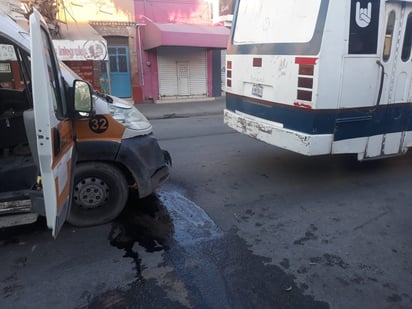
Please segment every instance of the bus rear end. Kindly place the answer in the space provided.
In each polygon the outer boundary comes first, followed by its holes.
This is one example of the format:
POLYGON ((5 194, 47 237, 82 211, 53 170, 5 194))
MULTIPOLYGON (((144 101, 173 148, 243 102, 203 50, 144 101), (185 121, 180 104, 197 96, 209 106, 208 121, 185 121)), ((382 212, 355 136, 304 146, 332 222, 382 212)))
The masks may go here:
POLYGON ((306 155, 338 154, 349 153, 357 154, 359 160, 373 159, 404 154, 412 144, 412 43, 412 0, 391 1, 379 0, 352 0, 348 1, 330 0, 238 0, 233 19, 232 32, 227 51, 226 70, 226 108, 224 114, 225 123, 239 132, 276 146, 306 155))
POLYGON ((226 60, 226 108, 224 114, 224 120, 226 124, 237 131, 273 145, 307 155, 313 155, 330 153, 333 138, 332 134, 334 123, 328 116, 312 112, 318 108, 317 96, 319 65, 319 58, 329 1, 323 0, 281 1, 265 0, 239 0, 235 11, 230 40, 228 46, 226 60))

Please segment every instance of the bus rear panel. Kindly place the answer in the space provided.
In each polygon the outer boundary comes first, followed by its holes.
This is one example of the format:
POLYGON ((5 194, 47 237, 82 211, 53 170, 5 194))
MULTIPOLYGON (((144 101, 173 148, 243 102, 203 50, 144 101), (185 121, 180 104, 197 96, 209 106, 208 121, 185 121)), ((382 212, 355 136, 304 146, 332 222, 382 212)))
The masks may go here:
POLYGON ((401 154, 412 144, 411 130, 412 98, 411 38, 412 34, 412 1, 390 2, 375 0, 364 1, 316 0, 277 1, 271 0, 239 0, 235 10, 230 41, 228 45, 226 63, 226 108, 224 112, 225 123, 239 132, 276 146, 306 155, 316 155, 346 153, 356 153, 359 160, 401 154))

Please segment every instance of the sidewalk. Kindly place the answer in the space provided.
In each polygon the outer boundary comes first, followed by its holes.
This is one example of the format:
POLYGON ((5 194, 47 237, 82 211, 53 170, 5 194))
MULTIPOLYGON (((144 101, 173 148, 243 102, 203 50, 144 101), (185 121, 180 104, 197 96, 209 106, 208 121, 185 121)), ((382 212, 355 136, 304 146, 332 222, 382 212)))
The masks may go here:
POLYGON ((205 101, 194 101, 174 103, 154 103, 134 104, 149 120, 157 119, 176 118, 181 118, 193 116, 214 115, 219 114, 223 114, 223 110, 225 106, 225 97, 218 97, 205 101))

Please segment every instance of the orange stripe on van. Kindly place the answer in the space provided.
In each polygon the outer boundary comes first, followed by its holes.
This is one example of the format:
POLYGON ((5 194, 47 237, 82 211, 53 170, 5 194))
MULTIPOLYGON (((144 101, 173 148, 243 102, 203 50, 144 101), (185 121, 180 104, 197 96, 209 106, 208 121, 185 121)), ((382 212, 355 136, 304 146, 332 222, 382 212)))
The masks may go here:
POLYGON ((57 211, 60 212, 63 207, 65 203, 69 198, 70 190, 71 169, 72 160, 71 162, 71 158, 67 163, 66 167, 67 177, 68 180, 64 186, 63 190, 62 191, 60 195, 59 192, 60 192, 59 188, 62 184, 59 183, 58 178, 59 177, 55 177, 55 188, 57 195, 57 211))
POLYGON ((57 129, 52 127, 51 131, 51 135, 53 151, 53 156, 52 168, 54 169, 68 150, 72 147, 74 143, 73 141, 72 120, 64 120, 59 122, 57 129), (54 140, 57 133, 59 136, 59 141, 54 140), (54 153, 57 149, 55 148, 58 147, 58 153, 54 153))
POLYGON ((102 121, 102 118, 96 119, 86 119, 76 120, 74 124, 76 132, 77 141, 88 141, 93 140, 97 141, 106 140, 120 142, 123 136, 125 129, 125 127, 113 119, 113 117, 109 114, 102 115, 95 115, 100 117, 104 117, 108 121, 102 121))

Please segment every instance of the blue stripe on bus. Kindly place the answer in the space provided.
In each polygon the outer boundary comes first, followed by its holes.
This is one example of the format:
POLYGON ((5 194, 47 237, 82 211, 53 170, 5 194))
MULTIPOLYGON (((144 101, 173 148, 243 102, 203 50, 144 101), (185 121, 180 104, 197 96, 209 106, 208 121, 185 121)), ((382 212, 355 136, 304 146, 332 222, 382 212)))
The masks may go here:
POLYGON ((308 109, 287 105, 274 103, 236 95, 230 93, 226 93, 226 108, 231 111, 237 111, 267 120, 282 123, 284 128, 312 135, 323 134, 333 134, 335 141, 368 136, 406 131, 412 131, 412 102, 406 103, 391 104, 374 107, 366 107, 346 109, 308 109))

